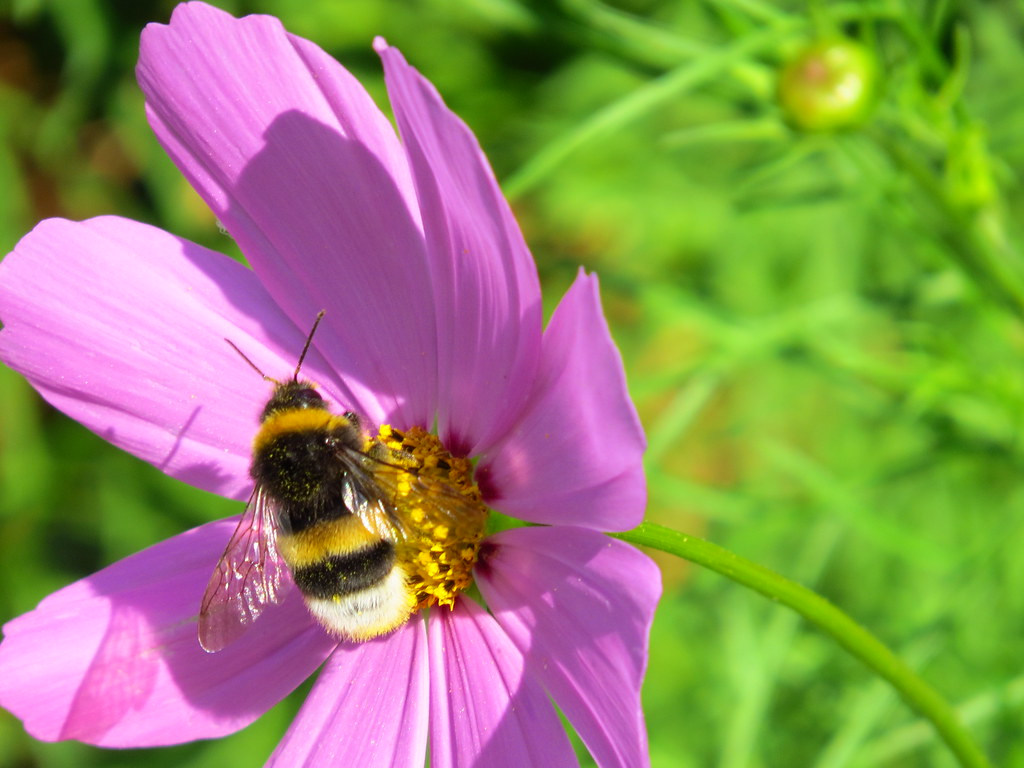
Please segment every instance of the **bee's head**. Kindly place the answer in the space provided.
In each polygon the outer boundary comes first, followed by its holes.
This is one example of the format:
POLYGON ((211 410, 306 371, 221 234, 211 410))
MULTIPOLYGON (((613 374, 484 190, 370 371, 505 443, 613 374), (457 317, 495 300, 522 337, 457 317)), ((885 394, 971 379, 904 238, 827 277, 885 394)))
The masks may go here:
POLYGON ((275 385, 274 392, 261 414, 260 423, 265 422, 271 415, 289 410, 328 409, 323 400, 310 381, 298 380, 298 374, 309 348, 314 334, 325 313, 322 309, 318 314, 311 330, 307 337, 291 380, 282 382, 267 376, 229 339, 224 339, 263 379, 275 385))
POLYGON ((260 417, 261 423, 265 421, 273 414, 288 410, 321 409, 326 409, 326 405, 320 394, 316 391, 310 381, 296 380, 275 383, 274 393, 266 405, 260 417))

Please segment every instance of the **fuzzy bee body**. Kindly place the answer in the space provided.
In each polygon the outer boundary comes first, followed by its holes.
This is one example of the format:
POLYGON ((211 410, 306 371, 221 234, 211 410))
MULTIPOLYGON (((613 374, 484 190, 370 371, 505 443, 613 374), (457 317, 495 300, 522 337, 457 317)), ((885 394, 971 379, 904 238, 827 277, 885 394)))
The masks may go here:
POLYGON ((262 415, 262 423, 254 441, 250 473, 255 483, 255 491, 205 593, 199 619, 200 642, 207 651, 220 650, 242 633, 260 614, 266 604, 280 602, 286 567, 313 616, 328 630, 345 639, 364 640, 389 632, 406 621, 417 604, 395 550, 403 532, 393 519, 387 494, 372 472, 379 465, 395 470, 395 465, 384 460, 400 461, 381 444, 367 441, 354 414, 334 415, 310 382, 294 380, 278 383, 262 415))
MULTIPOLYGON (((486 514, 474 486, 467 492, 471 468, 466 459, 452 459, 432 436, 422 439, 434 451, 427 468, 408 452, 366 434, 356 413, 333 414, 312 383, 298 379, 298 371, 314 332, 310 333, 292 379, 279 382, 263 375, 275 388, 261 415, 250 468, 254 492, 208 584, 199 613, 199 642, 207 652, 219 651, 245 632, 269 606, 281 602, 291 582, 296 586, 313 617, 329 632, 341 639, 363 641, 387 633, 404 624, 420 606, 436 601, 450 605, 455 590, 463 589, 476 556, 486 514), (452 464, 463 469, 452 475, 452 464)), ((403 437, 403 433, 386 428, 387 435, 403 437)))
POLYGON ((383 634, 405 622, 416 603, 406 584, 405 573, 396 560, 396 540, 400 534, 375 518, 387 512, 382 490, 369 472, 375 461, 399 460, 378 443, 367 446, 355 414, 333 415, 313 388, 306 382, 289 382, 279 386, 264 412, 264 421, 255 440, 251 476, 275 502, 279 552, 312 613, 328 628, 350 639, 361 640, 383 634), (373 532, 363 521, 373 518, 373 532))

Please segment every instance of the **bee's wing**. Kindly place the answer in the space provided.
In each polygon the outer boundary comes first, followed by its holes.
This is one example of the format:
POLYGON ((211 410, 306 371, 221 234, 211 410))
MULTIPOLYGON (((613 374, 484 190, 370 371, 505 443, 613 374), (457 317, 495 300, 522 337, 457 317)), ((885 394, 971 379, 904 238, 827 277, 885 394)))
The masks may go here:
POLYGON ((367 529, 393 542, 415 537, 426 528, 438 525, 475 527, 480 519, 487 514, 484 507, 439 479, 419 475, 415 470, 389 463, 363 453, 353 453, 351 459, 361 469, 347 473, 353 487, 352 498, 364 500, 362 504, 348 508, 358 515, 367 529))
POLYGON ((383 539, 394 542, 404 538, 406 532, 399 525, 389 498, 390 494, 376 479, 380 468, 386 465, 358 451, 346 451, 340 456, 346 468, 342 476, 342 488, 345 507, 356 516, 367 530, 383 539))
POLYGON ((258 619, 266 605, 280 603, 287 581, 283 577, 287 568, 277 549, 277 524, 273 504, 263 489, 257 486, 209 582, 202 600, 198 624, 199 643, 208 652, 219 651, 237 639, 258 619))

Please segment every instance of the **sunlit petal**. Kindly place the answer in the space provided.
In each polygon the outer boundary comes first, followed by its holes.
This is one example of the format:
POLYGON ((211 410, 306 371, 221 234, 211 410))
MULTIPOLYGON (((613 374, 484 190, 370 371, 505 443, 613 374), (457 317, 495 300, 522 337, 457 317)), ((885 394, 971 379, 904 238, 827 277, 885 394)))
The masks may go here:
POLYGON ((23 374, 55 406, 110 441, 168 473, 203 489, 242 499, 252 490, 247 470, 252 436, 270 387, 224 342, 231 340, 269 370, 292 370, 306 332, 296 329, 273 302, 254 274, 229 258, 144 224, 112 216, 81 222, 53 219, 40 223, 0 264, 0 360, 23 374))
POLYGON ((488 540, 476 581, 500 625, 524 655, 528 670, 541 681, 590 749, 601 768, 642 766, 647 764, 647 745, 640 699, 640 688, 646 663, 649 632, 660 590, 660 577, 656 564, 635 548, 591 530, 562 527, 533 527, 504 531, 488 540))
POLYGON ((437 310, 438 343, 439 431, 444 442, 456 452, 471 454, 483 452, 512 424, 526 400, 540 349, 541 315, 540 292, 536 268, 513 215, 471 130, 446 107, 434 87, 406 62, 400 52, 378 39, 375 44, 383 60, 388 91, 409 159, 419 198, 437 310))
POLYGON ((436 369, 434 308, 419 216, 406 162, 393 128, 353 76, 313 44, 287 34, 276 18, 256 15, 239 19, 199 2, 177 7, 169 25, 149 25, 143 34, 138 70, 151 124, 166 149, 234 237, 275 302, 300 326, 308 326, 320 308, 328 311, 316 341, 331 365, 330 385, 337 389, 343 406, 355 408, 373 420, 429 426, 434 418, 436 369))
POLYGON ((300 712, 267 765, 278 767, 306 766, 310 768, 335 765, 392 768, 422 767, 424 761, 427 739, 427 717, 429 692, 426 636, 423 621, 413 621, 392 634, 366 643, 341 645, 328 661, 300 712))
POLYGON ((256 628, 217 655, 204 652, 198 644, 196 618, 205 585, 236 521, 228 520, 202 526, 138 553, 45 598, 36 609, 6 624, 0 651, 0 704, 21 718, 30 734, 42 740, 75 739, 103 746, 158 746, 229 734, 252 722, 309 676, 338 644, 314 624, 295 590, 282 605, 269 607, 256 628))
POLYGON ((605 530, 625 530, 636 526, 642 519, 646 503, 646 487, 641 458, 647 442, 628 394, 622 363, 603 316, 596 277, 581 272, 555 312, 544 335, 541 365, 529 406, 518 424, 480 465, 479 474, 489 502, 503 513, 533 522, 578 525, 605 530))
POLYGON ((469 764, 494 768, 554 768, 577 765, 577 761, 554 709, 541 688, 525 667, 522 654, 488 613, 467 598, 459 598, 454 610, 435 610, 429 620, 431 711, 430 734, 432 768, 461 768, 469 764))

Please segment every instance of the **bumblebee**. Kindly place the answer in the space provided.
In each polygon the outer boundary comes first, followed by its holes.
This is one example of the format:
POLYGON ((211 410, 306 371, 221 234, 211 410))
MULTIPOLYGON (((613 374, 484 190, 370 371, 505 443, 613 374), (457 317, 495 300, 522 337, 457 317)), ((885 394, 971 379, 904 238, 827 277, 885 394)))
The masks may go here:
POLYGON ((471 582, 470 573, 478 552, 487 513, 473 482, 470 462, 446 453, 437 438, 417 428, 403 432, 384 426, 372 437, 354 412, 334 414, 312 383, 297 376, 323 313, 319 313, 290 380, 278 381, 265 376, 236 346, 237 352, 275 388, 260 417, 250 470, 254 483, 253 494, 210 580, 202 600, 198 624, 200 645, 208 652, 220 651, 247 630, 269 605, 281 602, 291 582, 297 587, 313 617, 339 639, 362 641, 393 631, 419 609, 435 603, 453 605, 454 596, 471 582))

